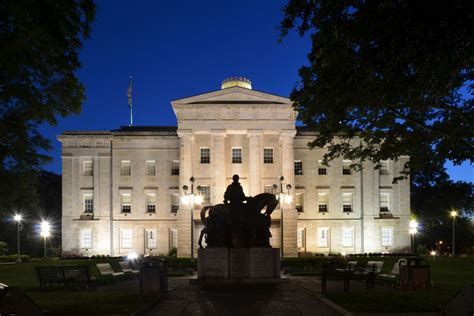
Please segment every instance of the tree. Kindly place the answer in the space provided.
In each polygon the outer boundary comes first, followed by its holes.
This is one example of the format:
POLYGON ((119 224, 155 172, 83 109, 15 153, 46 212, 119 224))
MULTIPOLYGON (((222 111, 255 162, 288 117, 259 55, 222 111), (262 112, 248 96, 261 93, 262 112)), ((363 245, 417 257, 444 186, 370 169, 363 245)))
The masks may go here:
POLYGON ((91 24, 95 17, 95 6, 93 0, 50 1, 46 0, 5 0, 0 3, 0 162, 0 190, 3 207, 15 202, 15 195, 20 193, 21 188, 29 185, 30 174, 50 158, 43 153, 50 149, 49 141, 38 132, 38 126, 43 123, 56 124, 56 117, 79 112, 85 98, 83 86, 74 73, 81 67, 78 55, 84 40, 90 36, 91 24))
POLYGON ((434 1, 389 0, 375 1, 346 0, 336 1, 308 0, 290 0, 283 10, 284 18, 280 25, 281 39, 293 28, 302 36, 310 32, 312 48, 308 56, 309 64, 300 68, 301 83, 290 93, 301 121, 318 132, 318 137, 310 143, 311 147, 328 147, 325 162, 340 156, 355 160, 369 160, 375 162, 377 168, 379 160, 394 159, 404 155, 410 156, 410 162, 406 164, 402 174, 423 172, 422 181, 428 175, 433 179, 445 177, 443 166, 447 159, 459 164, 474 158, 473 131, 474 114, 472 93, 473 85, 474 48, 472 33, 474 17, 472 3, 468 1, 434 1), (363 141, 357 144, 349 142, 356 135, 363 141))

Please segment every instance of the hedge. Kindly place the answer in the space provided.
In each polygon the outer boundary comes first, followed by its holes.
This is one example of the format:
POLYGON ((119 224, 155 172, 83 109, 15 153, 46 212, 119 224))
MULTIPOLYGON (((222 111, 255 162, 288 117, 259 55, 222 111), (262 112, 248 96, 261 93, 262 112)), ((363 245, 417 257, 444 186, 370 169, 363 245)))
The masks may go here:
MULTIPOLYGON (((17 255, 1 255, 0 258, 0 262, 4 263, 7 262, 15 262, 17 258, 17 255)), ((29 262, 30 260, 30 256, 26 255, 21 255, 20 257, 23 263, 24 262, 29 262)))

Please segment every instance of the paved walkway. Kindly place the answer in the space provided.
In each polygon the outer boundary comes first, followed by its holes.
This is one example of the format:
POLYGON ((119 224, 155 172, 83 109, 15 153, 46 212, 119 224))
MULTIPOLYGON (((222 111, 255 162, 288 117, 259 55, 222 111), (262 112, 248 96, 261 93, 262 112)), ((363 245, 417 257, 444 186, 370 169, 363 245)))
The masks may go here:
POLYGON ((170 279, 170 290, 165 299, 148 312, 146 316, 163 315, 283 315, 287 316, 296 315, 314 315, 329 316, 342 314, 323 303, 318 292, 320 288, 319 281, 314 278, 291 278, 288 282, 272 285, 252 285, 203 287, 189 284, 189 279, 170 279))

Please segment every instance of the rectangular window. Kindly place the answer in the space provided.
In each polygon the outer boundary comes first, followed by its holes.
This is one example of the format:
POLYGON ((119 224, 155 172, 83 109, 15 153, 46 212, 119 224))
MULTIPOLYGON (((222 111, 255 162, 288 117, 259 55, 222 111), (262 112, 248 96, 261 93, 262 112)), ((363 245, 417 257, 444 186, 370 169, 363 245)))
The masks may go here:
POLYGON ((342 230, 342 243, 343 247, 353 247, 353 234, 354 232, 353 227, 343 227, 342 230))
POLYGON ((267 164, 273 164, 273 148, 264 148, 264 163, 267 164))
POLYGON ((131 194, 127 193, 122 193, 121 196, 121 209, 122 213, 130 213, 131 211, 131 194))
POLYGON ((174 229, 170 229, 170 249, 173 248, 178 248, 178 229, 172 228, 174 229))
POLYGON ((149 160, 147 161, 146 162, 146 175, 149 176, 154 176, 155 174, 155 160, 149 160))
POLYGON ((83 162, 83 175, 86 176, 92 176, 93 174, 93 162, 92 160, 88 160, 83 162))
POLYGON ((264 193, 274 194, 273 185, 264 185, 264 193))
POLYGON ((211 203, 211 193, 210 186, 201 186, 201 190, 200 192, 202 196, 202 205, 205 206, 210 205, 211 203))
POLYGON ((389 205, 389 193, 385 192, 381 193, 380 194, 380 212, 390 212, 389 205))
POLYGON ((325 166, 321 163, 323 162, 322 160, 318 160, 318 175, 327 175, 327 170, 326 166, 325 166))
POLYGON ((345 175, 351 175, 351 168, 350 170, 351 161, 349 160, 343 160, 342 174, 345 175))
POLYGON ((388 160, 384 160, 380 161, 380 166, 381 164, 379 171, 380 175, 388 175, 389 173, 389 164, 388 160))
POLYGON ((353 202, 353 198, 352 193, 343 193, 342 198, 343 208, 343 212, 352 212, 353 210, 352 206, 353 202))
POLYGON ((200 160, 201 164, 210 164, 210 148, 200 148, 200 160))
POLYGON ((242 148, 232 148, 232 163, 235 164, 241 164, 242 162, 242 148))
POLYGON ((125 249, 130 248, 132 248, 132 229, 122 229, 121 232, 121 248, 125 249))
POLYGON ((295 161, 294 162, 294 174, 297 175, 303 175, 303 165, 301 160, 297 160, 295 161))
POLYGON ((91 249, 92 247, 92 230, 90 229, 82 229, 81 232, 81 248, 86 249, 91 249))
POLYGON ((381 232, 381 243, 383 247, 389 247, 393 245, 393 227, 382 227, 381 232))
POLYGON ((304 194, 302 193, 295 193, 295 207, 298 213, 300 213, 304 212, 304 194))
POLYGON ((146 248, 149 249, 154 249, 157 247, 156 232, 155 230, 151 230, 147 229, 145 233, 146 233, 146 248))
POLYGON ((128 160, 122 160, 121 163, 121 176, 130 176, 131 174, 131 162, 128 160))
POLYGON ((179 161, 172 161, 171 174, 172 175, 179 175, 180 173, 180 165, 179 161))
POLYGON ((179 208, 179 195, 177 194, 171 194, 170 198, 171 202, 171 213, 177 213, 177 212, 179 208))
POLYGON ((84 194, 84 212, 87 213, 93 213, 93 194, 84 194))
POLYGON ((328 247, 329 243, 329 228, 327 227, 319 227, 317 228, 317 232, 318 240, 317 238, 318 247, 322 248, 327 247, 328 247))
POLYGON ((328 212, 329 194, 324 192, 322 193, 318 193, 318 208, 319 212, 328 212))
POLYGON ((298 228, 297 233, 297 247, 299 251, 305 251, 306 245, 306 232, 305 228, 298 228))
POLYGON ((156 211, 156 194, 147 194, 147 212, 151 213, 155 213, 156 211))

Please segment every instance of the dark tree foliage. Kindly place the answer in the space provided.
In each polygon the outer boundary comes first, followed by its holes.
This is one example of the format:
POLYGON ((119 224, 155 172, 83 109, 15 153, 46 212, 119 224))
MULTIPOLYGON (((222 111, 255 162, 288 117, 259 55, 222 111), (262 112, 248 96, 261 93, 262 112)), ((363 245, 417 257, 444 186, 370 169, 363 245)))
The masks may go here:
POLYGON ((474 251, 474 227, 470 217, 474 215, 474 202, 473 187, 472 183, 462 182, 444 181, 433 185, 412 185, 411 192, 411 198, 412 210, 420 221, 421 227, 417 243, 426 245, 430 249, 435 249, 436 242, 440 240, 444 241, 443 248, 445 250, 451 246, 452 238, 452 218, 449 211, 456 210, 459 215, 456 219, 455 225, 456 239, 456 253, 466 253, 474 251))
POLYGON ((22 187, 29 184, 19 183, 18 187, 14 186, 30 174, 32 170, 38 169, 49 158, 43 153, 51 148, 49 142, 38 131, 38 126, 43 123, 56 124, 56 117, 79 112, 85 97, 83 85, 79 81, 75 73, 80 68, 79 53, 85 39, 90 36, 91 24, 95 17, 95 6, 93 0, 70 0, 60 1, 38 0, 2 0, 0 4, 0 188, 2 202, 0 206, 4 207, 22 198, 16 196, 22 187))
POLYGON ((299 68, 301 82, 290 95, 301 120, 320 134, 309 146, 316 147, 327 146, 326 161, 342 156, 355 160, 369 160, 376 163, 381 160, 397 158, 404 155, 410 156, 410 161, 405 167, 404 174, 422 174, 421 181, 431 181, 445 176, 443 166, 446 160, 452 160, 456 165, 474 158, 474 136, 473 83, 474 49, 472 31, 474 27, 474 13, 472 1, 435 1, 389 0, 376 1, 344 0, 332 1, 310 0, 290 0, 283 10, 284 18, 280 25, 282 39, 291 29, 296 29, 300 35, 311 34, 312 48, 308 56, 309 64, 299 68), (349 144, 350 140, 358 134, 363 142, 349 144))

